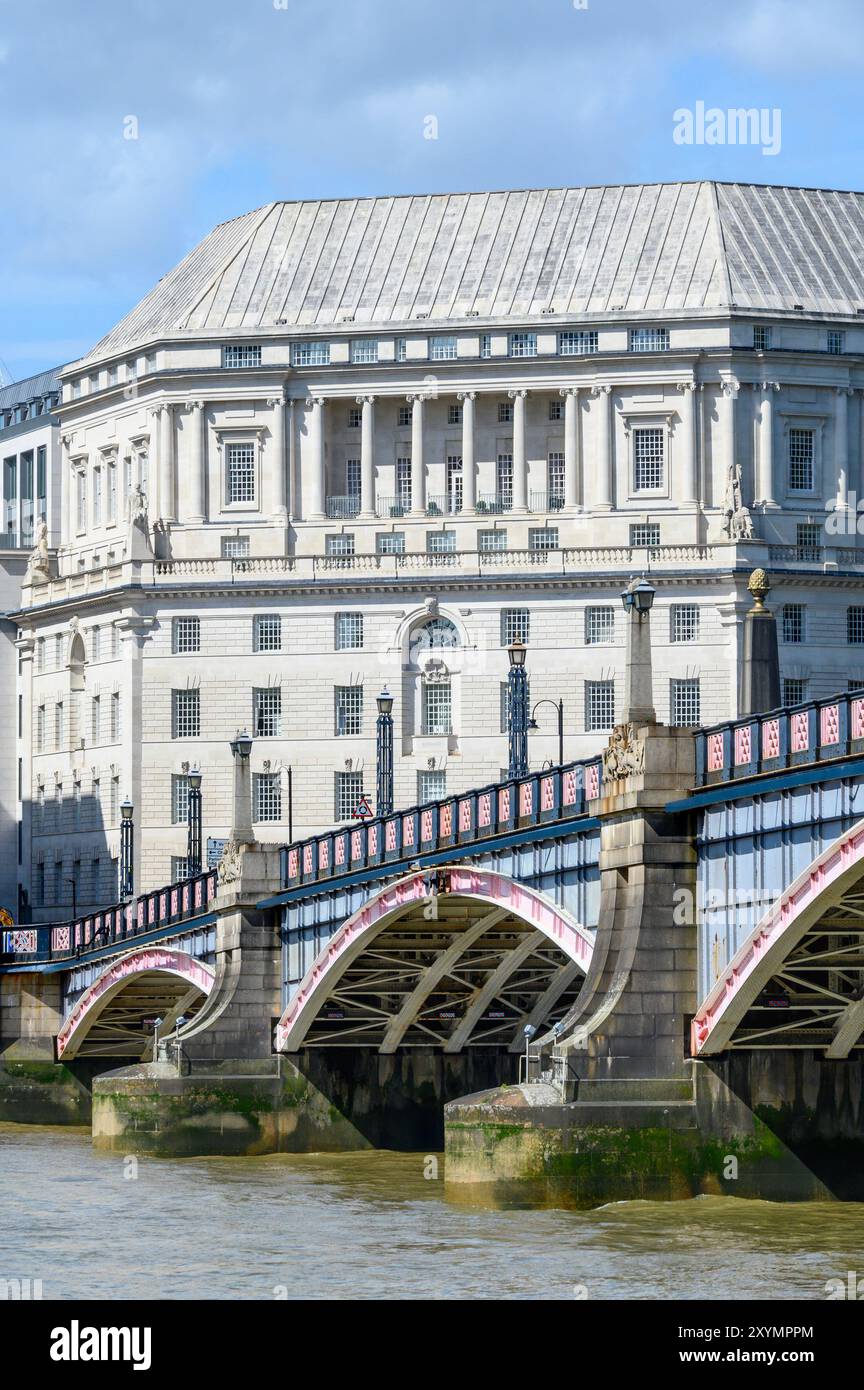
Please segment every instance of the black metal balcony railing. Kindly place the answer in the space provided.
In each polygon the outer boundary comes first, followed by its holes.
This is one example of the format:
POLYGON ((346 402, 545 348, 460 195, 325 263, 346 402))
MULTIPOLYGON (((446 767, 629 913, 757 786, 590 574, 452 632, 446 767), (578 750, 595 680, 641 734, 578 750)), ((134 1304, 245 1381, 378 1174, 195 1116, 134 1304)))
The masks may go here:
POLYGON ((0 958, 3 964, 71 960, 112 945, 120 945, 144 934, 200 916, 216 894, 216 870, 212 869, 197 876, 146 893, 126 903, 120 903, 56 924, 22 926, 3 930, 0 958))
POLYGON ((602 780, 602 764, 599 757, 537 772, 365 821, 356 826, 342 826, 285 847, 281 851, 281 876, 283 889, 331 879, 385 863, 408 859, 551 822, 563 822, 585 816, 587 802, 599 796, 602 780))
POLYGON ((329 519, 353 519, 359 514, 361 507, 361 498, 357 495, 349 495, 347 496, 327 496, 325 507, 326 515, 329 519))

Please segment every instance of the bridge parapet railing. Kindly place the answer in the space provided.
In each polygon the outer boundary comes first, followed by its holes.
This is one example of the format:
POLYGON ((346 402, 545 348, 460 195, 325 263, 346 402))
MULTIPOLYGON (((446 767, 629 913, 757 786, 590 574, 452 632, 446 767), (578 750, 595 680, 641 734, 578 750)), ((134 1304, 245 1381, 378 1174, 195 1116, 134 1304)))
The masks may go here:
POLYGON ((602 761, 598 758, 532 772, 525 776, 471 790, 352 825, 343 825, 281 848, 281 881, 285 889, 336 878, 364 869, 483 840, 549 822, 572 820, 585 814, 586 802, 600 794, 602 761))
POLYGON ((864 694, 864 690, 810 701, 742 718, 698 731, 696 735, 697 786, 708 786, 802 765, 817 763, 864 752, 864 694))
POLYGON ((122 943, 150 931, 196 917, 206 911, 216 892, 216 869, 203 874, 162 887, 124 903, 118 903, 62 923, 25 925, 3 930, 0 960, 5 964, 28 961, 39 962, 63 959, 74 959, 87 952, 122 943))

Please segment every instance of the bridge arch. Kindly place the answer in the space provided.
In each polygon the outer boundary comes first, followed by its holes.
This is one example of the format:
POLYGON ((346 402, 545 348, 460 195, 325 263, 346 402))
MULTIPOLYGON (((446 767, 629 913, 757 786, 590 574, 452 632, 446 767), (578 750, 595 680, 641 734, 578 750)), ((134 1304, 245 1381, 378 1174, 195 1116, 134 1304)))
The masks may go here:
POLYGON ((593 949, 593 935, 544 895, 498 873, 466 866, 417 871, 386 886, 345 922, 315 960, 282 1015, 276 1030, 276 1051, 294 1052, 305 1046, 366 1046, 388 1054, 400 1047, 437 1046, 449 1054, 479 1044, 521 1050, 525 1022, 535 1027, 568 1009, 587 971, 593 949))
POLYGON ((739 1048, 821 1049, 829 1058, 845 1058, 854 1047, 861 1047, 864 1024, 864 821, 860 821, 828 847, 795 880, 764 915, 726 967, 695 1014, 691 1027, 691 1049, 694 1056, 708 1056, 739 1048))
POLYGON ((67 1060, 80 1056, 101 1056, 142 1057, 152 1051, 153 1029, 144 1022, 157 1016, 163 1019, 160 1033, 169 1032, 178 1016, 195 1014, 212 990, 215 976, 214 968, 185 952, 164 947, 152 946, 128 953, 112 961, 73 1005, 57 1037, 57 1057, 67 1060))

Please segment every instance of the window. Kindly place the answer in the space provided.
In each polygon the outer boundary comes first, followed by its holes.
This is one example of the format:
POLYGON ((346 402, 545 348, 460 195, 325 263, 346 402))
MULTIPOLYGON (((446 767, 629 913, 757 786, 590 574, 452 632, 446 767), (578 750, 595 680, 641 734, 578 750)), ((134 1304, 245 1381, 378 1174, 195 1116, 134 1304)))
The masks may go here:
POLYGON ((337 686, 334 691, 335 703, 335 732, 337 736, 360 736, 362 732, 363 704, 363 686, 337 686))
POLYGON ((281 615, 264 614, 266 615, 256 615, 253 622, 253 648, 255 652, 280 651, 282 646, 281 615))
POLYGON ((753 346, 756 351, 766 351, 770 350, 772 342, 772 330, 770 326, 760 325, 753 326, 753 346))
POLYGON ((419 805, 442 799, 446 794, 446 771, 442 770, 417 772, 417 796, 419 805))
POLYGON ((864 677, 860 677, 856 678, 852 678, 847 681, 847 693, 861 693, 864 689, 864 677))
POLYGON ((45 638, 41 637, 37 639, 36 652, 36 670, 40 673, 45 671, 45 638))
POLYGON ((304 367, 322 365, 328 365, 330 361, 330 342, 316 341, 309 341, 294 343, 291 352, 292 365, 296 367, 304 367))
POLYGON ((76 525, 78 533, 86 530, 87 514, 87 501, 86 474, 83 468, 76 471, 76 525))
POLYGON ((270 687, 253 689, 253 729, 255 737, 279 737, 281 733, 281 686, 271 686, 270 687))
POLYGON ((611 680, 585 681, 585 713, 586 731, 590 732, 610 730, 614 727, 614 682, 611 680))
POLYGON ((395 357, 397 362, 405 362, 407 359, 407 339, 403 337, 395 339, 395 357))
POLYGON ((512 506, 513 490, 513 463, 512 454, 498 454, 496 462, 496 476, 497 492, 496 501, 501 510, 510 510, 512 506))
POLYGON ((513 406, 511 401, 502 402, 498 403, 497 415, 498 423, 511 423, 513 419, 513 406))
POLYGON ((46 722, 46 707, 44 704, 37 707, 36 730, 36 751, 41 752, 45 751, 46 722))
POLYGON ((362 476, 361 459, 347 459, 345 466, 345 488, 346 496, 350 499, 357 499, 361 498, 362 476))
POLYGON ((789 491, 812 491, 814 487, 814 430, 806 428, 790 428, 788 442, 789 491))
POLYGON ((633 429, 634 449, 634 488, 635 492, 663 490, 664 485, 664 436, 663 429, 659 427, 633 429))
POLYGON ((429 339, 428 355, 430 360, 455 360, 457 356, 457 338, 453 335, 436 335, 429 339))
POLYGON ((827 352, 836 355, 843 354, 845 350, 845 335, 843 331, 837 330, 828 330, 827 335, 827 352))
POLYGON ((492 357, 492 350, 491 335, 487 333, 480 334, 479 345, 479 355, 481 359, 487 359, 492 357))
POLYGON ((119 692, 113 692, 111 696, 110 707, 110 735, 111 741, 115 743, 119 741, 121 732, 121 698, 119 692))
POLYGON ((359 649, 364 646, 364 631, 363 614, 359 612, 342 612, 336 614, 335 635, 335 650, 359 649))
POLYGON ((103 476, 101 467, 97 466, 93 468, 93 526, 97 527, 101 526, 102 520, 102 484, 103 476))
POLYGON ((239 559, 248 558, 250 551, 250 536, 239 536, 223 537, 221 544, 221 554, 223 559, 239 559))
POLYGON ((454 514, 460 512, 462 508, 463 487, 462 466, 462 456, 452 454, 447 456, 446 467, 447 501, 447 509, 449 513, 454 514))
POLYGON ((227 446, 227 490, 226 501, 228 505, 255 503, 255 447, 253 443, 232 443, 227 446))
POLYGON ((565 457, 563 452, 554 451, 549 453, 547 463, 547 505, 549 510, 561 509, 564 504, 565 468, 565 457))
POLYGON ((254 773, 253 778, 253 820, 257 822, 276 822, 281 820, 282 812, 281 781, 279 773, 254 773))
POLYGON ((447 419, 448 425, 461 425, 462 421, 462 407, 461 403, 457 402, 448 404, 448 414, 447 419))
POLYGON ((355 406, 351 406, 348 410, 347 424, 349 429, 360 428, 362 423, 362 407, 355 406))
POLYGON ((64 665, 64 643, 62 634, 55 634, 55 665, 57 669, 62 669, 64 665))
POLYGON ((401 511, 410 510, 412 498, 411 473, 411 458, 405 456, 397 458, 396 466, 396 505, 401 511))
POLYGON ((427 554, 437 556, 450 556, 456 553, 456 532, 451 530, 427 531, 427 554))
POLYGON ((783 706, 799 704, 806 701, 808 681, 803 678, 783 678, 782 683, 782 702, 783 706))
POLYGON ((397 410, 397 425, 400 427, 410 426, 412 422, 412 407, 409 405, 400 405, 397 410))
POLYGON ((58 751, 63 748, 65 735, 65 730, 64 707, 63 702, 58 702, 55 706, 55 747, 58 751))
POLYGON ((821 560, 820 525, 813 523, 798 523, 796 527, 796 543, 797 559, 802 562, 817 561, 821 560))
POLYGON ((90 630, 90 658, 92 662, 99 662, 101 654, 101 629, 99 625, 94 625, 90 630))
POLYGON ((787 643, 802 643, 805 639, 805 606, 797 603, 784 604, 782 612, 782 640, 787 643))
POLYGON ((187 775, 172 775, 171 782, 171 816, 172 824, 187 824, 189 815, 189 779, 187 775))
POLYGON ((629 351, 634 352, 645 352, 669 349, 669 329, 659 327, 640 327, 642 328, 631 329, 629 335, 629 351))
POLYGON ((551 399, 548 404, 548 417, 550 421, 561 421, 564 417, 564 404, 562 400, 558 399, 551 399))
POLYGON ((864 607, 856 606, 847 608, 847 640, 848 644, 860 645, 864 644, 864 607))
POLYGON ((181 882, 189 877, 189 862, 187 856, 171 856, 171 883, 177 883, 181 882))
POLYGON ((115 462, 109 462, 107 469, 107 522, 111 524, 115 523, 117 519, 117 468, 115 462))
POLYGON ((561 331, 558 336, 558 351, 560 355, 579 355, 598 352, 598 334, 596 330, 561 331))
POLYGON ((419 650, 428 650, 444 648, 458 648, 461 644, 458 630, 452 621, 444 617, 435 617, 427 620, 412 633, 411 642, 412 649, 419 650))
POLYGON ((631 548, 652 548, 660 545, 660 523, 636 523, 629 526, 629 543, 631 548))
POLYGON ((338 822, 353 818, 364 796, 363 785, 363 774, 359 772, 342 772, 336 774, 334 818, 338 822))
POLYGON ((437 680, 435 681, 424 681, 422 687, 422 734, 428 736, 442 736, 451 734, 451 689, 449 680, 437 680))
POLYGON ((559 547, 559 533, 557 527, 529 528, 528 537, 528 546, 530 552, 545 552, 559 547))
POLYGON ((96 744, 100 742, 101 724, 101 699, 99 695, 94 695, 91 700, 91 743, 96 744))
POLYGON ((354 556, 355 551, 354 546, 355 538, 353 533, 334 533, 325 536, 325 554, 329 557, 346 559, 354 556))
POLYGON ((200 691, 196 689, 174 690, 172 692, 172 737, 176 739, 185 738, 196 738, 200 736, 200 691))
POLYGON ((517 640, 527 644, 530 639, 530 611, 526 608, 508 608, 501 611, 501 645, 506 647, 517 640))
POLYGON ((356 339, 351 341, 351 362, 358 364, 367 364, 378 363, 378 339, 356 339))
POLYGON ((672 604, 670 610, 670 643, 692 643, 697 641, 699 636, 699 609, 697 605, 691 604, 672 604))
POLYGON ((537 335, 533 332, 519 332, 510 334, 509 341, 509 356, 516 358, 535 357, 537 353, 537 335))
POLYGON ((615 634, 615 610, 613 606, 586 607, 585 614, 585 645, 600 645, 613 643, 615 634))
POLYGON ((180 654, 200 651, 200 618, 196 616, 185 616, 172 619, 172 650, 174 654, 180 654))
POLYGON ((670 679, 670 723, 674 726, 694 726, 700 724, 700 687, 698 678, 670 679))
POLYGON ((380 555, 400 555, 405 553, 405 532, 392 532, 376 533, 376 552, 380 555))
POLYGON ((261 345, 242 344, 223 344, 223 368, 234 368, 257 367, 261 365, 261 345))
POLYGON ((498 553, 507 550, 507 531, 503 529, 479 530, 477 534, 478 551, 482 554, 498 553))

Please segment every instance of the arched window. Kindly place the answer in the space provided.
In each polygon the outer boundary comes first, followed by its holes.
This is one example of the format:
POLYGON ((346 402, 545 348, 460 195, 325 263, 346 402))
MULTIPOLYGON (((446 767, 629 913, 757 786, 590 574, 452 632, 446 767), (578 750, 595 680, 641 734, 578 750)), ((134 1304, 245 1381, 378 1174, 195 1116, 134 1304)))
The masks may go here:
POLYGON ((415 630, 411 639, 411 647, 419 651, 446 648, 455 648, 461 645, 458 631, 453 622, 446 618, 436 617, 428 620, 415 630))

